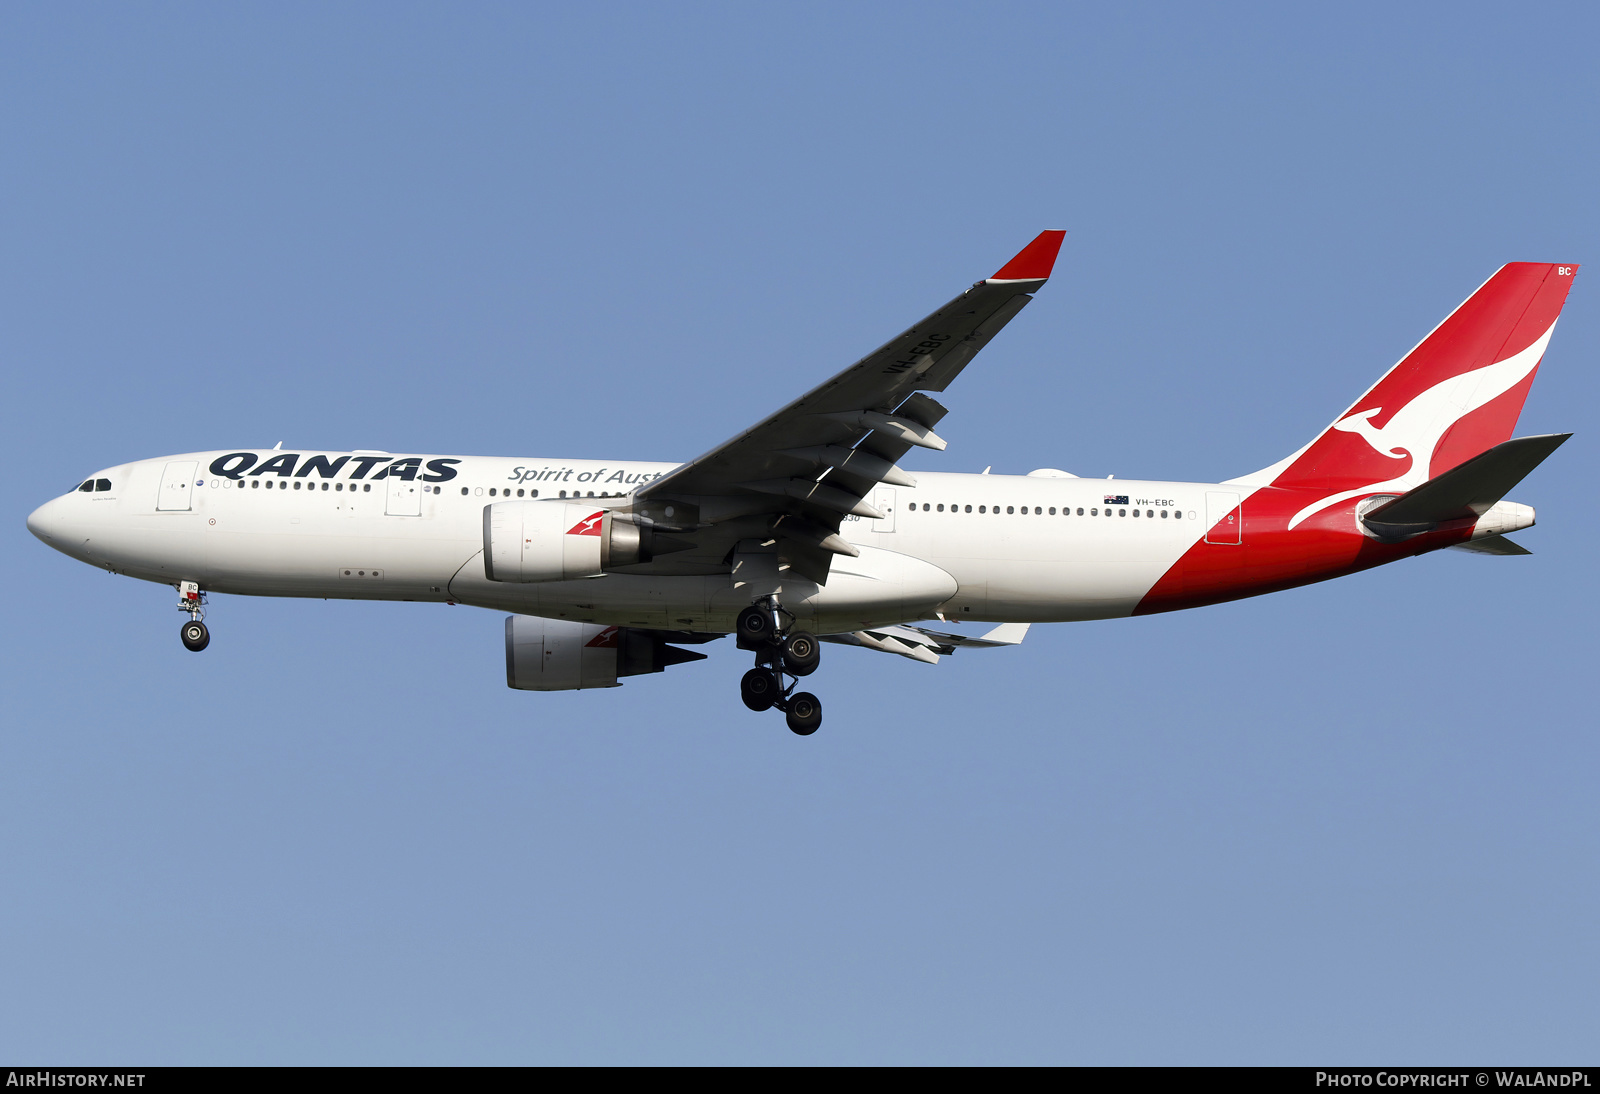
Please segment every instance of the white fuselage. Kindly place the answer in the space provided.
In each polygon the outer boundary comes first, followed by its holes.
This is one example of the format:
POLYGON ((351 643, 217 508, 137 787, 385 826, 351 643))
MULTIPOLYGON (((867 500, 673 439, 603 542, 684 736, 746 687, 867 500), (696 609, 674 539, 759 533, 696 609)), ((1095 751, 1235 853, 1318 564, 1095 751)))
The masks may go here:
MULTIPOLYGON (((520 613, 628 626, 726 631, 749 601, 729 573, 663 577, 616 573, 583 580, 512 584, 487 580, 483 563, 483 508, 494 501, 517 497, 622 499, 677 465, 481 457, 413 457, 405 464, 412 476, 380 475, 402 461, 386 454, 299 454, 286 473, 262 467, 281 454, 257 450, 252 473, 218 474, 209 469, 225 452, 194 453, 120 465, 95 476, 110 488, 69 493, 44 505, 29 520, 30 527, 64 553, 115 572, 172 585, 189 580, 212 592, 275 596, 457 602, 520 613)), ((1064 621, 1128 616, 1162 575, 1251 489, 1238 486, 1057 477, 919 473, 916 487, 879 487, 870 498, 884 519, 847 517, 840 532, 861 554, 835 557, 825 586, 786 576, 784 606, 822 634, 933 617, 1008 622, 1064 621)))

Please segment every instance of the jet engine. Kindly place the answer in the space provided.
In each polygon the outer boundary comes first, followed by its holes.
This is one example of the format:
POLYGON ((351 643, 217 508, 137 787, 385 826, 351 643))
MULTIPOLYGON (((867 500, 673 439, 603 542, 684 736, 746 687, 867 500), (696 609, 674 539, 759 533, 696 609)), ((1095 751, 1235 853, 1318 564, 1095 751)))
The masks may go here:
POLYGON ((529 616, 507 616, 505 627, 507 681, 510 689, 548 691, 619 687, 619 678, 662 671, 671 665, 704 659, 706 655, 668 645, 666 639, 649 631, 529 616))
POLYGON ((488 504, 483 511, 484 572, 489 580, 518 583, 569 580, 595 576, 608 569, 650 561, 649 530, 617 517, 611 510, 596 507, 593 502, 559 501, 517 501, 488 504))

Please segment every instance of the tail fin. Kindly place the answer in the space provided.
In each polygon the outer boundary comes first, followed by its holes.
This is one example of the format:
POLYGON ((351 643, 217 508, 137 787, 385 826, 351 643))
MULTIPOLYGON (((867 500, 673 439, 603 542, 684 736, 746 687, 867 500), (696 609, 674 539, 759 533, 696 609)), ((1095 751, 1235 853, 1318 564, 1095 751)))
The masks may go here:
MULTIPOLYGON (((1404 492, 1510 438, 1578 266, 1541 263, 1507 263, 1307 447, 1273 467, 1237 482, 1320 490, 1328 495, 1315 508, 1376 490, 1404 492)), ((1291 521, 1291 527, 1310 512, 1305 510, 1291 521)))

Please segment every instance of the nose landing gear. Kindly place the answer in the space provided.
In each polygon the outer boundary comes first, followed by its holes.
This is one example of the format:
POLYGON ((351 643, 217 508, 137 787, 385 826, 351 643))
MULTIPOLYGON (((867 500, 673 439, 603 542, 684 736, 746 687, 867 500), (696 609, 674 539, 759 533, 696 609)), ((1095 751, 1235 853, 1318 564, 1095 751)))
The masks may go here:
POLYGON ((816 636, 804 631, 790 631, 795 618, 783 609, 775 597, 769 597, 765 604, 756 604, 740 613, 736 623, 737 642, 740 648, 754 651, 756 667, 745 674, 740 683, 741 697, 748 709, 759 711, 776 708, 784 712, 789 730, 801 736, 813 734, 821 724, 822 708, 820 700, 810 692, 794 692, 799 678, 815 672, 820 662, 820 645, 816 636), (784 687, 784 675, 796 678, 784 687))
POLYGON ((203 622, 204 614, 205 595, 199 588, 197 583, 186 581, 179 584, 180 601, 177 607, 191 617, 180 629, 180 637, 183 644, 189 651, 198 652, 205 649, 209 643, 209 632, 203 622))

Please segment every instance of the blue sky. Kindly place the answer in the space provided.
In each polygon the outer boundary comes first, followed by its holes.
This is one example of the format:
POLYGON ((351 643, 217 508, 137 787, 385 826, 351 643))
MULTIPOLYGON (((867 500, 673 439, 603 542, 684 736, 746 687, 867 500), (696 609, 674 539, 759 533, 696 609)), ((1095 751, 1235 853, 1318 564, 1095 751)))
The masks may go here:
POLYGON ((1540 1063, 1592 1059, 1600 1026, 1595 732, 1597 271, 1580 274, 1519 430, 1578 434, 1512 496, 1539 509, 1527 559, 1436 555, 1326 585, 1172 616, 1035 628, 1021 649, 963 652, 937 667, 836 647, 816 681, 828 722, 807 740, 738 704, 736 650, 610 691, 543 695, 505 689, 500 616, 470 608, 215 598, 205 654, 182 650, 170 590, 100 573, 48 550, 24 530, 26 512, 102 466, 176 451, 273 445, 611 459, 687 459, 760 418, 993 270, 1042 227, 1069 229, 1055 279, 947 394, 949 449, 908 467, 1212 480, 1261 468, 1307 440, 1505 260, 1598 262, 1596 15, 1585 5, 1216 5, 152 5, 90 8, 13 4, 0 39, 0 359, 4 365, 3 562, 18 578, 0 658, 0 1058, 55 1063, 1540 1063))

